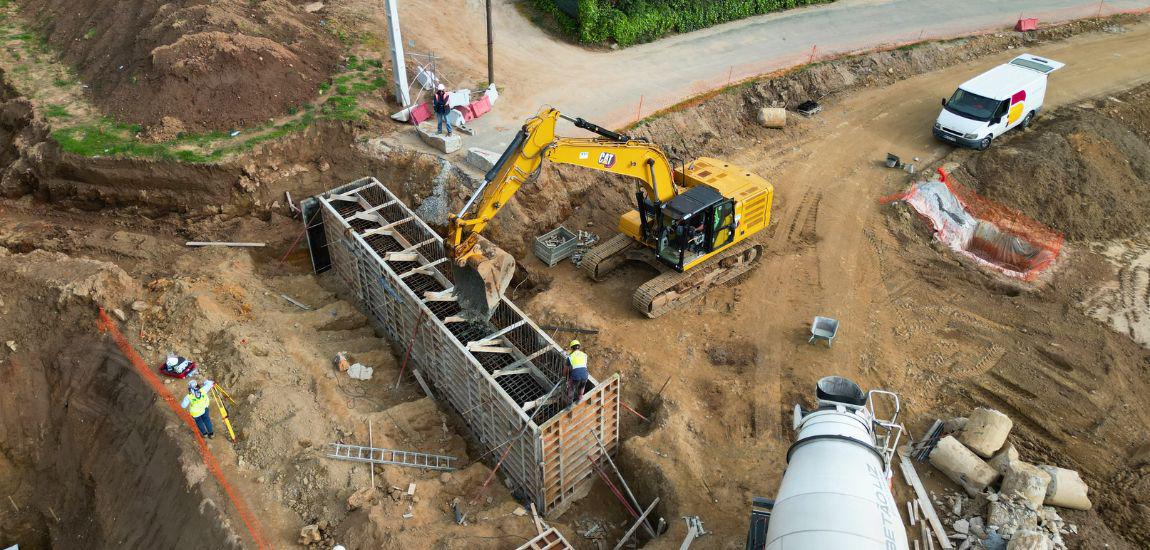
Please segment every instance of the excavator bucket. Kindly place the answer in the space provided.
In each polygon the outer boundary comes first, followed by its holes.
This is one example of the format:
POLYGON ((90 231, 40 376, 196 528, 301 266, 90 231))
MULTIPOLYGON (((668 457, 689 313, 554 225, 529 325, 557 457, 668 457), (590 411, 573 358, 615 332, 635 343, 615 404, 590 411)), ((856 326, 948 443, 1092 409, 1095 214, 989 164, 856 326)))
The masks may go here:
POLYGON ((466 258, 465 265, 453 264, 453 275, 455 286, 455 295, 466 317, 474 319, 489 320, 512 279, 516 265, 513 256, 498 247, 483 237, 479 237, 475 246, 466 258))

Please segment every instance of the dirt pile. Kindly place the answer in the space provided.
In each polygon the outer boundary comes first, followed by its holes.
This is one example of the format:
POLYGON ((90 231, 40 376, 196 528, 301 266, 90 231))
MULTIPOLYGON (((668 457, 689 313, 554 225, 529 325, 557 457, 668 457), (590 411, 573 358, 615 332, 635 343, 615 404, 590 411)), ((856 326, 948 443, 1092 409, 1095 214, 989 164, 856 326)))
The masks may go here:
POLYGON ((978 191, 988 198, 1005 204, 1063 233, 1071 240, 1103 240, 1135 236, 1150 226, 1150 197, 1143 188, 1150 177, 1150 143, 1134 124, 1141 123, 1143 128, 1150 117, 1131 117, 1129 111, 1146 110, 1145 103, 1150 97, 1150 86, 1144 86, 1112 99, 1104 99, 1058 110, 1029 131, 1008 138, 977 157, 967 168, 978 191))
POLYGON ((21 0, 22 12, 90 88, 92 101, 117 119, 151 126, 166 116, 176 117, 190 130, 224 129, 258 123, 311 100, 334 66, 339 50, 334 36, 325 30, 317 16, 306 12, 298 3, 282 0, 229 0, 207 3, 171 3, 158 0, 140 0, 128 8, 117 0, 94 0, 79 10, 71 0, 21 0))
POLYGON ((96 304, 124 305, 136 291, 135 283, 119 268, 111 264, 40 251, 20 255, 0 248, 0 339, 7 341, 0 351, 0 379, 9 397, 0 401, 0 489, 13 500, 0 517, 0 530, 6 543, 19 543, 22 548, 99 547, 183 547, 204 545, 221 548, 238 548, 241 544, 229 526, 223 496, 206 478, 206 471, 184 433, 156 402, 155 395, 111 344, 96 333, 96 304))

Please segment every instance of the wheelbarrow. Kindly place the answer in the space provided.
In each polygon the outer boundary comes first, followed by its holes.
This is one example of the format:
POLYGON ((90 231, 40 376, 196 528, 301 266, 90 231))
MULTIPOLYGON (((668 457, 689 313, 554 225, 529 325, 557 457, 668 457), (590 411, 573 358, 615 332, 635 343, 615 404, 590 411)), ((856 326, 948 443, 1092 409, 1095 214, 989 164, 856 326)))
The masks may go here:
POLYGON ((820 316, 816 316, 813 321, 810 330, 811 335, 807 343, 814 343, 818 340, 825 340, 830 348, 836 335, 839 325, 839 321, 835 319, 820 316))

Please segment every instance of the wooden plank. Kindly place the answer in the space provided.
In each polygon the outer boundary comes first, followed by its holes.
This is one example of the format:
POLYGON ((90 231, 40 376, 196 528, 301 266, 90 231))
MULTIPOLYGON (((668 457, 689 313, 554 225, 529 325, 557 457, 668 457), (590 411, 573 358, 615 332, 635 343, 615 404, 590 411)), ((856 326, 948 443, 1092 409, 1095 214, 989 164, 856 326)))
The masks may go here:
POLYGON ((631 537, 640 525, 646 525, 645 520, 658 503, 660 499, 657 496, 653 501, 623 536, 613 550, 620 550, 631 537))
POLYGON ((211 246, 230 247, 265 247, 267 243, 257 242, 229 242, 207 241, 189 241, 184 244, 191 247, 207 247, 211 246))
MULTIPOLYGON (((938 539, 939 545, 943 550, 950 550, 954 547, 950 543, 945 530, 934 509, 927 492, 923 486, 910 460, 899 452, 900 466, 907 483, 915 490, 920 508, 925 518, 938 539)), ((933 549, 933 543, 929 543, 930 539, 928 536, 928 542, 933 549)))

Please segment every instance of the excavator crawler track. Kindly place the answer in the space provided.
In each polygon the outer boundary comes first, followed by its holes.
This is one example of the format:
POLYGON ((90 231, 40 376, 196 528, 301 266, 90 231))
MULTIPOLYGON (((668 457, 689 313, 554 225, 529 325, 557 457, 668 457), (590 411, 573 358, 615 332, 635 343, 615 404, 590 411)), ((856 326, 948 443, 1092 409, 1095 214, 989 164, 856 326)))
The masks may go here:
POLYGON ((633 295, 633 305, 640 311, 651 318, 655 318, 701 295, 713 287, 732 280, 748 272, 758 265, 763 255, 763 248, 761 244, 744 241, 701 265, 686 272, 670 272, 657 276, 638 288, 633 295))
POLYGON ((580 264, 581 270, 594 281, 601 281, 603 277, 615 269, 626 259, 624 253, 638 244, 633 238, 618 232, 616 235, 596 246, 585 254, 580 264))

